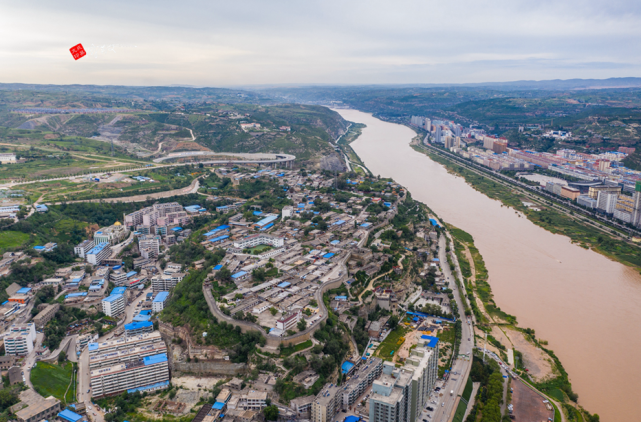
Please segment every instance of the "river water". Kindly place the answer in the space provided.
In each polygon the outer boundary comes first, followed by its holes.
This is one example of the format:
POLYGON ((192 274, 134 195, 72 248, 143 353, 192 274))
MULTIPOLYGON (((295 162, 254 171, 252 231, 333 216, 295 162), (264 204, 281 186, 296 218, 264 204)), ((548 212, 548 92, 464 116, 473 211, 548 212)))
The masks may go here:
POLYGON ((553 234, 533 224, 510 209, 474 190, 462 178, 449 174, 444 167, 412 149, 409 144, 415 133, 405 126, 384 122, 368 114, 353 110, 337 110, 346 120, 368 125, 352 146, 374 175, 389 177, 408 188, 414 198, 425 203, 446 221, 470 233, 486 262, 495 299, 501 309, 517 317, 520 326, 536 329, 537 337, 549 341, 549 346, 559 358, 568 372, 575 392, 579 394, 579 403, 593 413, 598 413, 603 421, 641 421, 641 360, 641 274, 596 253, 571 244, 567 237, 553 234))

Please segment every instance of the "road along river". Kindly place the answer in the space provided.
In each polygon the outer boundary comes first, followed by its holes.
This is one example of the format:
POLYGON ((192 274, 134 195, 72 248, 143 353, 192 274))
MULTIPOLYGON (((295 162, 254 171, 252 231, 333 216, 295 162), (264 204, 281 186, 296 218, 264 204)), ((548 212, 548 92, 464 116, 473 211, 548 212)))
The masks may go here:
POLYGON ((353 110, 337 110, 346 120, 367 125, 358 139, 351 145, 373 174, 391 178, 408 188, 414 198, 425 203, 446 221, 470 233, 486 262, 495 299, 501 309, 517 317, 520 326, 535 329, 538 337, 549 341, 549 346, 557 355, 568 372, 575 392, 579 393, 579 403, 591 412, 600 414, 602 421, 624 421, 641 420, 641 402, 638 398, 641 384, 641 275, 636 271, 596 253, 571 244, 568 238, 548 232, 508 208, 476 191, 461 178, 448 173, 444 167, 412 149, 409 144, 415 133, 405 126, 384 122, 368 114, 353 110))

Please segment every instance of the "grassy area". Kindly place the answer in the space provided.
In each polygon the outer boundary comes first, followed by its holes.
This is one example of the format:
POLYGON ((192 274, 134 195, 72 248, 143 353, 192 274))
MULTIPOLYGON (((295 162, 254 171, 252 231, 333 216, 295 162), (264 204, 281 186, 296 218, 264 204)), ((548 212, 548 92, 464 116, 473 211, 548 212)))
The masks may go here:
POLYGON ((312 347, 313 344, 311 340, 307 340, 307 341, 288 347, 282 349, 280 355, 282 357, 286 357, 291 355, 292 354, 305 349, 312 347))
POLYGON ((400 348, 404 341, 404 337, 406 333, 410 331, 410 329, 406 327, 399 325, 393 330, 379 346, 376 351, 376 356, 381 358, 385 360, 392 360, 393 356, 393 352, 397 352, 400 348))
POLYGON ((31 372, 30 378, 35 390, 44 397, 54 396, 64 402, 70 403, 75 401, 74 394, 75 389, 70 384, 73 373, 73 367, 72 363, 68 362, 62 366, 44 362, 38 362, 36 366, 31 372))
POLYGON ((460 400, 457 407, 456 411, 452 420, 452 422, 463 422, 463 418, 467 409, 467 403, 462 400, 460 400))
POLYGON ((0 235, 0 253, 4 252, 9 249, 13 249, 19 247, 28 241, 29 235, 25 233, 14 231, 7 231, 3 232, 1 237, 0 235))
POLYGON ((248 253, 253 255, 258 254, 259 254, 268 250, 273 249, 273 247, 269 245, 259 245, 248 249, 248 253))

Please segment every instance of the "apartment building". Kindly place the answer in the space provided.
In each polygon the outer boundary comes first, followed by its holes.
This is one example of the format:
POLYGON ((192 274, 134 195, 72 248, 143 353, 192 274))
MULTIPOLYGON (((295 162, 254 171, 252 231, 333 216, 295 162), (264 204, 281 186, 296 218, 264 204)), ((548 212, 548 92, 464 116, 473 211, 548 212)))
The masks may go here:
POLYGON ((125 364, 139 359, 140 358, 165 353, 167 350, 166 345, 162 339, 160 332, 154 331, 150 333, 138 335, 131 335, 114 340, 98 343, 89 343, 88 347, 89 353, 89 368, 92 370, 103 368, 111 367, 118 364, 125 364))
POLYGON ((121 315, 125 311, 126 301, 124 295, 120 294, 113 294, 102 300, 102 309, 104 314, 111 317, 117 317, 121 315))
POLYGON ((161 312, 164 308, 164 307, 167 302, 169 296, 169 292, 165 291, 161 291, 163 292, 158 293, 152 302, 152 311, 155 313, 161 312))
POLYGON ((33 322, 38 330, 42 329, 55 315, 60 308, 60 304, 54 303, 56 304, 48 304, 33 318, 33 322))
POLYGON ((36 338, 36 331, 34 323, 29 323, 27 324, 14 324, 9 328, 10 333, 4 338, 5 352, 6 355, 21 356, 27 356, 33 349, 36 338))
POLYGON ((360 365, 356 371, 351 375, 349 381, 343 386, 342 397, 342 409, 346 411, 361 397, 369 386, 381 375, 383 368, 383 363, 382 359, 372 357, 360 365))
POLYGON ((82 258, 85 258, 87 252, 89 252, 95 245, 95 244, 94 240, 88 239, 90 240, 85 240, 76 246, 74 248, 74 254, 82 258))
POLYGON ((438 372, 438 361, 439 351, 438 338, 430 336, 424 335, 417 341, 417 346, 406 360, 403 369, 412 370, 412 394, 410 404, 410 421, 413 422, 419 417, 421 411, 428 401, 430 394, 436 383, 438 372))
POLYGON ((153 332, 153 323, 150 321, 136 321, 129 324, 125 324, 124 328, 126 336, 138 336, 144 334, 153 332))
POLYGON ((109 396, 121 393, 125 391, 132 393, 138 391, 152 391, 165 388, 169 385, 169 371, 167 353, 162 353, 154 355, 142 357, 140 356, 135 359, 128 362, 90 371, 92 397, 99 397, 109 396))
POLYGON ((383 366, 383 373, 381 377, 373 383, 372 390, 369 401, 369 418, 370 422, 416 422, 411 417, 412 380, 413 370, 395 368, 394 364, 390 362, 385 362, 383 366))
POLYGON ((241 249, 249 248, 261 245, 269 245, 277 248, 284 246, 284 239, 279 237, 272 236, 264 234, 254 234, 256 235, 251 235, 239 241, 233 243, 234 247, 241 249))
POLYGON ((151 278, 153 292, 156 293, 164 291, 168 292, 172 290, 176 285, 184 279, 185 275, 186 274, 177 272, 169 275, 164 274, 157 275, 151 278))
POLYGON ((99 265, 106 259, 110 257, 112 252, 109 243, 103 243, 98 244, 88 251, 85 256, 88 263, 94 265, 99 265))
POLYGON ((266 403, 267 397, 267 393, 252 390, 247 393, 242 395, 241 396, 238 404, 245 410, 254 410, 259 411, 268 405, 266 403))
POLYGON ((342 402, 341 387, 336 386, 333 384, 324 387, 313 402, 311 408, 311 422, 330 422, 334 420, 334 417, 342 406, 342 402))
POLYGON ((160 252, 160 248, 161 240, 160 236, 156 235, 144 235, 139 238, 139 249, 142 257, 149 259, 153 258, 157 258, 160 252))
POLYGON ((124 221, 126 227, 132 227, 142 225, 149 227, 156 226, 157 220, 158 218, 167 216, 167 214, 179 212, 183 211, 183 206, 176 202, 172 202, 170 203, 154 204, 153 206, 147 207, 126 215, 124 221))

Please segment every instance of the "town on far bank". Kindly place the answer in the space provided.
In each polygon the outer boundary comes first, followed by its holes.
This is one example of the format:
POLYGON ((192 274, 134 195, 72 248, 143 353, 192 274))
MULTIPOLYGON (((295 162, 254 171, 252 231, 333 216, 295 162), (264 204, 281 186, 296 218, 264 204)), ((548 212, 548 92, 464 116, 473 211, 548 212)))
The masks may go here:
MULTIPOLYGON (((474 318, 451 237, 443 222, 395 181, 361 174, 247 165, 195 168, 201 173, 197 193, 135 202, 85 202, 42 205, 16 222, 8 218, 0 235, 30 235, 27 246, 5 251, 0 265, 4 299, 0 309, 5 356, 0 359, 9 379, 5 387, 12 399, 6 412, 20 422, 58 419, 62 421, 209 421, 413 422, 472 417, 506 403, 497 393, 473 400, 479 387, 485 389, 492 378, 508 392, 508 379, 519 377, 498 349, 475 350, 474 318)), ((527 387, 514 392, 517 415, 532 397, 540 415, 553 416, 552 406, 527 387)))

